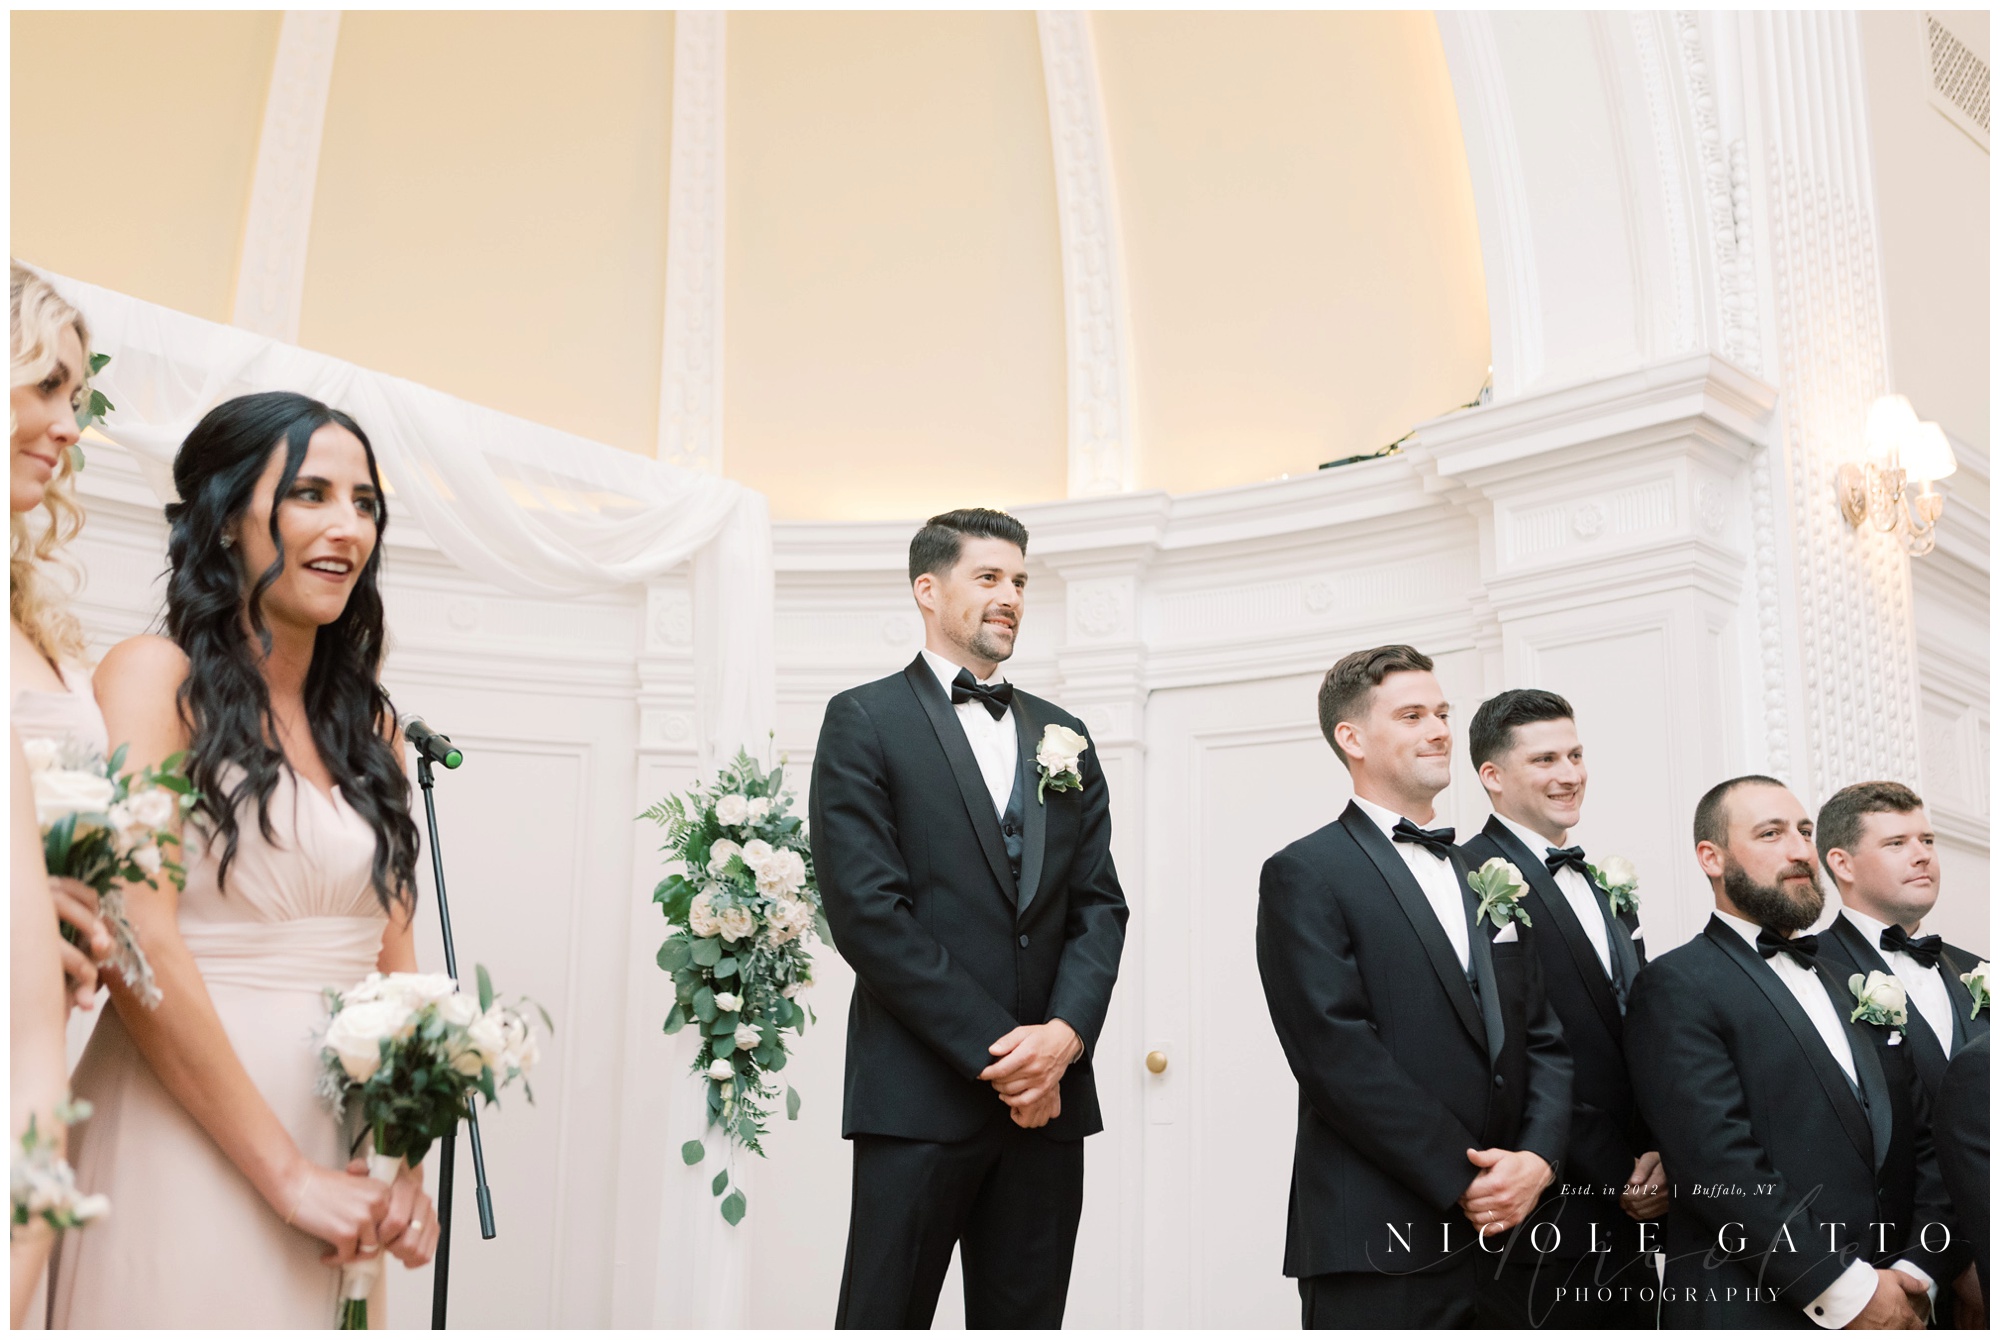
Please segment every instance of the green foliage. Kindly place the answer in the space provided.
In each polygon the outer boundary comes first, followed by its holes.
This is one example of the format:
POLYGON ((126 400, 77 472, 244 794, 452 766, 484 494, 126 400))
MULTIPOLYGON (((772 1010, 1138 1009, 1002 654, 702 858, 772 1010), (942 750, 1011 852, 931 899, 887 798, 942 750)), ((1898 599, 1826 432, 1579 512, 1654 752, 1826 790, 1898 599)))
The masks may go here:
MULTIPOLYGON (((102 420, 116 408, 99 389, 92 387, 88 390, 84 406, 76 415, 78 429, 83 430, 102 420)), ((111 354, 94 353, 88 356, 89 378, 93 379, 111 360, 111 354)), ((79 472, 83 467, 81 447, 73 447, 73 464, 79 472)))
POLYGON ((740 1188, 731 1192, 723 1201, 720 1208, 722 1216, 732 1227, 740 1223, 747 1210, 746 1200, 740 1188))
POLYGON ((702 1161, 705 1155, 705 1148, 701 1140, 691 1140, 684 1143, 681 1149, 681 1155, 685 1165, 691 1166, 702 1161))

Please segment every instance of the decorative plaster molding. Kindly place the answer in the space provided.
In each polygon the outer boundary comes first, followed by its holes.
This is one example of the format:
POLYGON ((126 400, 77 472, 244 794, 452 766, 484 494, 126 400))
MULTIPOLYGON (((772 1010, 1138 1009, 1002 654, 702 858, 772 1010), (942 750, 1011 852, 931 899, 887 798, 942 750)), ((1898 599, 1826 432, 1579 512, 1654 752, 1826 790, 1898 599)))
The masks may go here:
MULTIPOLYGON (((1699 348, 1694 272, 1678 130, 1679 121, 1660 48, 1661 19, 1657 13, 1635 12, 1629 15, 1646 103, 1661 199, 1669 271, 1670 299, 1667 327, 1667 346, 1661 353, 1676 354, 1699 348)), ((1628 197, 1628 207, 1638 207, 1642 197, 1635 191, 1628 197)), ((1607 89, 1607 102, 1614 105, 1614 90, 1607 89)))
POLYGON ((722 473, 724 173, 725 12, 676 11, 665 296, 656 455, 669 463, 714 474, 722 473))
POLYGON ((1127 491, 1134 487, 1136 451, 1129 373, 1131 343, 1125 306, 1121 235, 1117 219, 1116 196, 1089 16, 1082 12, 1037 11, 1037 20, 1049 108, 1063 254, 1069 418, 1069 496, 1076 497, 1127 491))
POLYGON ((265 109, 235 290, 231 324, 292 344, 298 341, 312 210, 326 109, 338 37, 340 13, 291 11, 283 16, 265 109))
POLYGON ((1870 204, 1873 198, 1857 19, 1851 14, 1770 13, 1754 17, 1772 211, 1770 235, 1792 524, 1796 609, 1809 747, 1804 792, 1819 795, 1859 778, 1919 776, 1920 731, 1909 561, 1895 537, 1849 527, 1832 500, 1836 466, 1859 455, 1868 406, 1887 386, 1879 256, 1870 204))
POLYGON ((1673 16, 1687 92, 1717 282, 1721 354, 1752 373, 1763 373, 1763 356, 1758 316, 1759 300, 1752 247, 1750 173, 1746 146, 1740 137, 1724 142, 1710 62, 1703 43, 1699 14, 1681 10, 1673 16))

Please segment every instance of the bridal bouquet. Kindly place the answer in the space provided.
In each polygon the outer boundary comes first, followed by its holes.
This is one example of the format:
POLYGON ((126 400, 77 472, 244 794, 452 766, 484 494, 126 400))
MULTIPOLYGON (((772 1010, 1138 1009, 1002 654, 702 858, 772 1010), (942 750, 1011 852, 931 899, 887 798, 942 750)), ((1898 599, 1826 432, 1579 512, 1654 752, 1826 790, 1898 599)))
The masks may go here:
MULTIPOLYGON (((660 802, 641 816, 665 827, 670 872, 653 893, 669 924, 656 961, 674 980, 676 999, 663 1025, 668 1035, 694 1025, 700 1037, 692 1070, 706 1078, 708 1125, 721 1128, 730 1141, 762 1157, 761 1138, 778 1091, 767 1076, 783 1068, 789 1055, 785 1029, 801 1035, 813 1014, 797 997, 812 983, 808 938, 830 939, 814 880, 807 834, 782 788, 783 767, 766 771, 742 751, 710 787, 660 802)), ((735 1226, 747 1210, 742 1188, 730 1189, 726 1168, 711 1183, 724 1219, 735 1226)), ((703 1142, 692 1139, 681 1148, 684 1162, 694 1164, 704 1156, 703 1142)), ((800 1096, 788 1085, 783 1093, 787 1118, 796 1121, 800 1096)))
MULTIPOLYGON (((42 1135, 32 1114, 10 1162, 11 1234, 39 1220, 58 1232, 84 1227, 109 1212, 109 1199, 102 1194, 84 1195, 76 1187, 72 1168, 42 1135)), ((92 1113, 89 1103, 78 1100, 57 1105, 54 1117, 67 1128, 85 1119, 92 1113)))
MULTIPOLYGON (((495 1104, 498 1090, 519 1079, 530 1102, 534 1099, 525 1075, 539 1060, 539 1047, 530 1021, 518 1007, 496 1001, 486 969, 479 966, 477 1002, 463 994, 455 980, 447 974, 373 973, 348 992, 325 991, 331 1015, 321 1046, 320 1092, 339 1112, 351 1100, 358 1103, 363 1129, 355 1144, 370 1141, 369 1175, 392 1184, 401 1166, 419 1164, 434 1141, 449 1136, 458 1121, 468 1116, 474 1091, 495 1104)), ((342 1267, 338 1329, 368 1329, 367 1298, 383 1268, 380 1255, 342 1267)), ((545 1011, 537 1007, 545 1027, 553 1028, 545 1011)))
POLYGON ((179 852, 181 839, 168 827, 199 799, 184 771, 185 755, 181 752, 135 775, 121 772, 127 747, 121 745, 108 760, 73 744, 37 737, 22 742, 30 770, 47 871, 51 876, 73 878, 96 891, 101 917, 114 942, 110 961, 130 989, 148 1006, 158 1005, 160 994, 125 909, 121 884, 142 881, 155 889, 162 874, 184 889, 185 869, 165 854, 168 847, 179 852))

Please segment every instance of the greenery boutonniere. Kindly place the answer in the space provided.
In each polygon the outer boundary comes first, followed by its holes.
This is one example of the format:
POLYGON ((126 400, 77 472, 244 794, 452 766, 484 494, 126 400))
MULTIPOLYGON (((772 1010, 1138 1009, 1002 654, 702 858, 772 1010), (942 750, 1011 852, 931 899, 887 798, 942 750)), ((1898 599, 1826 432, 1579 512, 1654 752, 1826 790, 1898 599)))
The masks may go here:
POLYGON ((1972 1000, 1971 1017, 1976 1018, 1981 1009, 1990 1007, 1990 998, 1987 981, 1989 963, 1983 960, 1972 970, 1959 976, 1968 989, 1972 1000))
POLYGON ((1859 1003, 1850 1016, 1850 1020, 1883 1026, 1901 1028, 1907 1024, 1907 1002, 1905 988, 1895 976, 1878 971, 1871 971, 1865 976, 1857 972, 1848 979, 1848 987, 1859 1003))
POLYGON ((1503 927, 1513 922, 1532 927, 1532 919, 1518 902, 1525 891, 1525 885, 1518 867, 1500 857, 1493 857, 1468 876, 1468 885, 1479 897, 1474 923, 1487 922, 1496 927, 1503 927))
POLYGON ((1615 917, 1637 912, 1639 879, 1632 861, 1620 856, 1611 856, 1601 864, 1587 864, 1591 877, 1606 893, 1610 910, 1615 917))
POLYGON ((1048 790, 1061 791, 1081 789, 1080 757, 1089 747, 1089 740, 1080 733, 1054 723, 1046 727, 1036 749, 1036 761, 1039 777, 1037 803, 1044 803, 1048 790))

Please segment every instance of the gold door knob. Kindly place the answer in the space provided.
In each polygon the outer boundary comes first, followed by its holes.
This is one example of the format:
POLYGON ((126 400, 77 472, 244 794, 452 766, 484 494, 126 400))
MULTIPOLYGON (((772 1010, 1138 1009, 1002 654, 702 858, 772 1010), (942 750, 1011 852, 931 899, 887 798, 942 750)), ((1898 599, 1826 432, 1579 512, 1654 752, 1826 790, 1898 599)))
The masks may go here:
POLYGON ((1145 1059, 1145 1063, 1149 1072, 1156 1075, 1164 1073, 1168 1066, 1169 1059, 1165 1051, 1153 1050, 1148 1053, 1145 1059))

